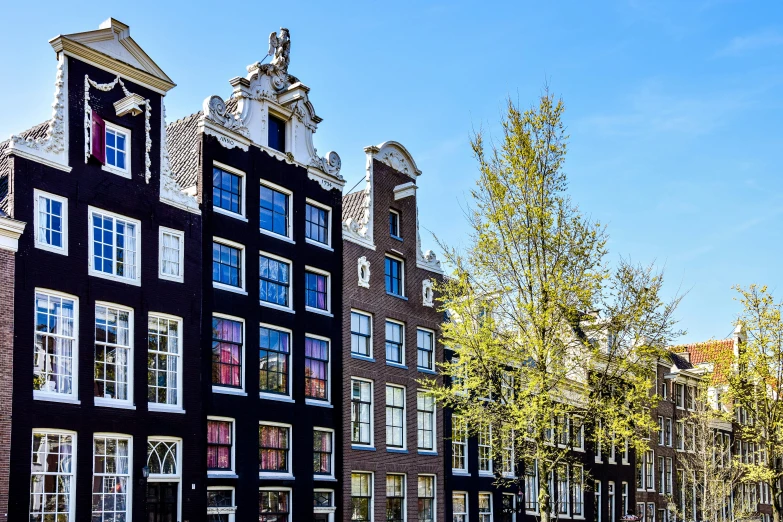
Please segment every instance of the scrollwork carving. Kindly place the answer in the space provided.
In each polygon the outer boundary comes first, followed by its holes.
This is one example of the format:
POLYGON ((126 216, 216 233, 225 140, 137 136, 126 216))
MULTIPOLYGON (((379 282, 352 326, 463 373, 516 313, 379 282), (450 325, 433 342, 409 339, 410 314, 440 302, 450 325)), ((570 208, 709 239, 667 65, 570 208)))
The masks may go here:
POLYGON ((434 298, 433 283, 431 279, 426 279, 422 281, 422 294, 423 306, 430 307, 434 307, 434 298))
POLYGON ((224 100, 220 96, 214 95, 205 99, 203 105, 203 111, 204 117, 215 122, 224 127, 245 137, 249 137, 249 131, 240 117, 233 114, 228 111, 224 100))
POLYGON ((358 264, 357 268, 358 272, 358 286, 365 288, 369 288, 370 278, 370 263, 365 256, 361 256, 363 257, 358 258, 358 264))

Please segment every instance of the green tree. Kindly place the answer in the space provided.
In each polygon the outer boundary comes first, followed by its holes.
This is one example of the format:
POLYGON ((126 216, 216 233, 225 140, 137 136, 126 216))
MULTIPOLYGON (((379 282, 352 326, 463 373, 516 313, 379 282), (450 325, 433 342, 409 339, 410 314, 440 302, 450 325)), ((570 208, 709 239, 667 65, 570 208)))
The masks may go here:
POLYGON ((739 294, 743 309, 738 322, 746 339, 739 346, 733 371, 730 377, 730 393, 735 410, 741 411, 738 435, 744 440, 754 444, 758 451, 753 463, 745 463, 745 481, 750 482, 766 482, 770 487, 774 522, 780 522, 783 497, 781 482, 783 478, 783 401, 778 400, 783 394, 783 320, 780 315, 783 303, 777 302, 765 286, 752 285, 747 288, 735 287, 739 294))
MULTIPOLYGON (((502 472, 515 462, 523 462, 527 470, 538 465, 537 491, 525 492, 539 501, 541 521, 548 522, 557 507, 546 477, 567 471, 573 460, 572 448, 582 436, 601 443, 606 453, 615 445, 619 453, 627 440, 636 450, 645 448, 645 439, 656 427, 648 412, 654 404, 654 363, 675 333, 672 315, 679 298, 666 303, 661 299, 662 275, 649 266, 638 266, 621 259, 612 270, 606 260, 606 228, 584 216, 568 196, 564 167, 567 138, 562 120, 564 104, 545 90, 537 106, 522 112, 510 99, 502 122, 503 138, 497 145, 488 145, 480 132, 471 140, 480 173, 468 213, 471 234, 465 251, 442 245, 454 273, 438 286, 441 305, 451 318, 443 326, 444 343, 454 352, 454 359, 441 365, 441 371, 451 378, 452 386, 426 382, 438 401, 454 411, 456 425, 487 443, 482 456, 493 459, 496 482, 524 482, 524 476, 511 477, 502 472)), ((582 470, 571 467, 573 476, 582 470)))

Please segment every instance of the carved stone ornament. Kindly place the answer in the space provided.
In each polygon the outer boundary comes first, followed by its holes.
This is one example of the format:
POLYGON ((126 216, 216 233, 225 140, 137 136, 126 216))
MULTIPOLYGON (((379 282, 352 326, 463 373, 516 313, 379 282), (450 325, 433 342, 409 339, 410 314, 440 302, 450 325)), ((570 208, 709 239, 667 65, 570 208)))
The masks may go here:
POLYGON ((433 285, 432 280, 428 279, 422 280, 422 292, 423 306, 430 307, 434 307, 434 296, 433 285))
POLYGON ((395 150, 388 150, 383 153, 383 155, 379 158, 380 160, 399 172, 415 177, 413 169, 401 153, 395 150))
POLYGON ((170 167, 170 159, 168 151, 166 133, 166 111, 163 99, 161 99, 161 109, 162 113, 160 138, 161 142, 160 175, 160 200, 175 207, 183 209, 196 214, 200 214, 200 210, 196 198, 183 192, 181 187, 172 174, 170 167))
POLYGON ((240 116, 237 116, 227 111, 226 103, 220 96, 214 95, 205 99, 203 103, 203 114, 205 118, 215 122, 224 127, 245 137, 249 137, 250 133, 247 127, 240 116))
POLYGON ((358 286, 365 288, 369 288, 370 278, 370 263, 365 256, 363 256, 358 259, 358 286))

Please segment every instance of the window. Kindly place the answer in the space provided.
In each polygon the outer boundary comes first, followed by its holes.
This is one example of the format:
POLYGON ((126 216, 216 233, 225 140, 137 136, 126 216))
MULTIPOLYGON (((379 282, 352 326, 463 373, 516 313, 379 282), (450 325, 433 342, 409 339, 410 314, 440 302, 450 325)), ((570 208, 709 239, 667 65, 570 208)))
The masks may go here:
POLYGON ((573 449, 583 451, 584 449, 584 419, 579 416, 573 416, 570 420, 570 432, 571 430, 570 438, 573 449))
POLYGON ((130 470, 130 464, 131 438, 118 435, 95 435, 93 447, 93 479, 92 502, 92 520, 123 520, 130 518, 129 514, 131 502, 130 489, 132 485, 130 470))
POLYGON ((405 448, 405 389, 397 386, 386 385, 386 441, 387 447, 396 448, 405 448))
POLYGON ((356 521, 369 522, 372 518, 372 473, 352 472, 351 477, 351 520, 356 521))
POLYGON ((282 152, 286 152, 286 138, 285 133, 286 125, 285 121, 280 118, 275 116, 270 113, 269 116, 269 120, 268 143, 269 147, 282 152))
POLYGON ((665 486, 665 490, 666 494, 673 495, 673 459, 670 457, 666 457, 666 469, 665 486))
POLYGON ((314 311, 324 311, 328 312, 330 308, 329 295, 329 286, 330 282, 328 273, 320 271, 316 271, 311 268, 307 268, 305 274, 305 299, 306 307, 314 311))
POLYGON ((655 515, 656 511, 654 503, 647 503, 646 520, 646 522, 655 522, 655 515))
POLYGON ((259 390, 261 394, 268 394, 280 396, 291 396, 289 383, 290 375, 290 332, 276 329, 262 324, 259 329, 259 390))
POLYGON ((479 522, 493 522, 492 509, 492 494, 490 493, 480 492, 478 495, 478 504, 479 522))
POLYGON ((692 386, 685 387, 685 392, 686 406, 687 410, 694 410, 694 403, 696 392, 696 388, 692 386))
POLYGON ((569 481, 569 470, 567 465, 562 465, 557 468, 556 474, 557 496, 556 503, 557 509, 557 513, 567 516, 569 515, 570 500, 569 481))
POLYGON ((290 437, 291 427, 288 425, 281 425, 260 423, 259 428, 259 474, 262 475, 271 473, 277 475, 282 474, 287 475, 291 475, 290 454, 290 437))
POLYGON ((658 444, 662 446, 664 445, 665 441, 664 419, 662 416, 658 416, 658 444))
POLYGON ((394 322, 387 320, 385 329, 386 331, 386 362, 400 365, 404 364, 404 325, 400 323, 394 322))
POLYGON ((182 402, 181 391, 182 387, 181 380, 182 369, 181 362, 181 319, 157 314, 150 314, 148 320, 148 402, 152 405, 176 408, 181 408, 182 402))
POLYGON ((572 501, 571 506, 571 514, 577 518, 582 518, 584 515, 584 499, 583 476, 583 467, 580 465, 573 465, 572 469, 571 484, 571 497, 572 501))
POLYGON ((114 125, 105 121, 105 166, 111 170, 130 178, 130 157, 129 153, 130 143, 130 131, 114 125))
POLYGON ((76 433, 67 432, 32 431, 32 438, 30 492, 29 521, 43 521, 74 522, 75 513, 75 467, 76 433))
POLYGON ((313 522, 334 522, 333 516, 336 509, 334 502, 334 490, 320 489, 314 489, 314 506, 313 513, 314 515, 313 522))
POLYGON ((355 444, 368 445, 372 445, 372 383, 368 381, 352 379, 351 384, 352 389, 351 400, 351 442, 355 444))
POLYGON ((538 491, 539 487, 538 478, 538 470, 537 461, 525 465, 525 510, 530 513, 538 513, 539 509, 538 500, 538 491))
POLYGON ((366 357, 371 357, 372 336, 371 329, 372 319, 369 315, 356 311, 351 310, 351 353, 366 357))
POLYGON ((120 308, 112 305, 96 304, 95 311, 95 326, 94 395, 96 404, 114 401, 132 403, 133 366, 132 317, 133 312, 128 309, 120 308))
POLYGON ((314 443, 313 470, 316 477, 321 476, 333 476, 333 431, 319 428, 314 428, 314 443))
POLYGON ((646 512, 645 511, 645 504, 640 502, 636 504, 636 514, 640 521, 642 522, 646 522, 645 519, 646 512))
POLYGON ((594 483, 594 522, 602 522, 602 515, 603 507, 601 501, 601 482, 597 479, 594 483))
POLYGON ((290 522, 290 517, 291 513, 290 506, 290 502, 291 490, 271 490, 259 489, 259 522, 290 522))
POLYGON ((463 492, 453 492, 452 497, 453 522, 468 522, 468 502, 467 493, 463 492))
POLYGON ((502 493, 502 499, 501 522, 516 522, 516 496, 512 493, 502 493))
POLYGON ((240 291, 244 291, 244 246, 224 240, 213 240, 212 269, 212 274, 213 286, 220 288, 231 290, 239 289, 240 291))
POLYGON ((224 472, 233 470, 234 448, 233 450, 234 426, 234 421, 231 419, 213 418, 207 418, 207 469, 210 471, 224 472))
POLYGON ((657 458, 658 464, 658 483, 659 487, 658 491, 662 494, 666 494, 665 483, 665 464, 664 457, 660 456, 657 458))
POLYGON ((147 448, 147 463, 150 478, 166 478, 164 479, 177 478, 180 476, 180 453, 179 449, 180 443, 179 439, 161 438, 149 438, 147 448))
POLYGON ((435 476, 429 475, 418 475, 418 522, 435 522, 435 476))
POLYGON ((623 515, 628 514, 629 504, 629 487, 627 482, 621 482, 621 506, 623 515))
POLYGON ((262 304, 266 303, 287 309, 291 309, 290 294, 290 278, 291 264, 286 260, 263 253, 259 255, 259 298, 262 304))
POLYGON ((666 446, 672 447, 672 418, 665 418, 665 434, 664 441, 666 446))
POLYGON ((434 335, 432 331, 420 329, 417 329, 417 368, 434 371, 434 335))
POLYGON ((389 474, 386 479, 386 520, 392 522, 404 522, 406 509, 405 504, 405 492, 406 488, 405 481, 405 475, 389 474))
POLYGON ((329 376, 330 372, 329 355, 329 341, 325 339, 311 336, 306 336, 305 341, 305 394, 306 398, 320 401, 329 401, 329 376))
POLYGON ((493 463, 491 453, 491 439, 492 435, 491 430, 491 426, 485 425, 479 429, 478 436, 478 464, 479 474, 491 474, 493 471, 493 463))
POLYGON ((452 468, 454 471, 467 472, 467 426, 461 417, 456 416, 452 416, 452 434, 451 438, 452 448, 452 468))
POLYGON ((140 273, 139 268, 141 237, 141 227, 139 221, 131 219, 89 207, 89 212, 92 229, 92 251, 89 270, 90 275, 140 284, 140 273))
POLYGON ((261 184, 260 189, 260 229, 281 236, 289 238, 289 228, 290 194, 284 192, 279 188, 261 184))
POLYGON ((403 261, 398 259, 387 256, 385 259, 385 278, 386 292, 389 294, 399 296, 404 296, 403 261))
POLYGON ((34 189, 34 224, 36 233, 35 240, 35 247, 60 254, 68 255, 68 202, 67 198, 34 189))
POLYGON ((159 233, 159 278, 179 282, 184 282, 184 232, 166 228, 160 226, 159 233))
POLYGON ((608 496, 609 522, 616 522, 615 497, 615 484, 612 480, 607 483, 608 487, 607 490, 608 496))
POLYGON ((684 385, 676 382, 675 387, 675 397, 676 407, 680 409, 684 408, 685 401, 684 396, 685 391, 684 390, 684 385))
POLYGON ((229 170, 225 165, 222 169, 213 165, 213 208, 219 211, 222 210, 229 213, 243 216, 245 212, 244 207, 244 188, 245 178, 242 172, 232 169, 229 170))
POLYGON ((236 506, 234 500, 234 488, 221 486, 207 488, 207 522, 235 522, 236 506))
POLYGON ((684 450, 684 423, 681 421, 676 421, 675 428, 675 446, 677 450, 684 450))
POLYGON ((313 202, 306 201, 305 224, 305 239, 318 244, 329 246, 331 241, 329 230, 330 212, 328 208, 313 202))
POLYGON ((435 451, 435 439, 434 435, 435 425, 435 402, 433 396, 425 392, 419 391, 417 394, 417 428, 418 450, 435 451))
POLYGON ((647 450, 645 457, 645 481, 646 489, 651 490, 655 490, 654 476, 655 478, 654 467, 654 452, 651 450, 647 450))
POLYGON ((398 212, 390 209, 389 218, 389 232, 392 237, 399 239, 401 239, 400 224, 400 216, 398 212))
POLYGON ((74 399, 78 397, 76 362, 78 358, 78 301, 75 297, 44 290, 35 290, 35 335, 33 389, 35 398, 56 397, 74 399))
POLYGON ((212 382, 213 386, 232 388, 242 388, 243 343, 244 339, 243 330, 243 324, 240 320, 219 316, 213 316, 212 323, 212 382))

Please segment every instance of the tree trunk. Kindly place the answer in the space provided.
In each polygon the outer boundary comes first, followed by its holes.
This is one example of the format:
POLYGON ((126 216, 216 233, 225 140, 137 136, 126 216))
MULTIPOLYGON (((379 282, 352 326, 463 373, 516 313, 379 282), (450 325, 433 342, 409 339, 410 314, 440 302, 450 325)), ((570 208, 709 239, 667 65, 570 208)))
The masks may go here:
MULTIPOLYGON (((538 499, 540 518, 540 522, 550 522, 550 500, 551 498, 548 485, 548 479, 541 480, 541 475, 539 475, 539 484, 538 499)), ((548 477, 548 472, 543 476, 548 477)))

